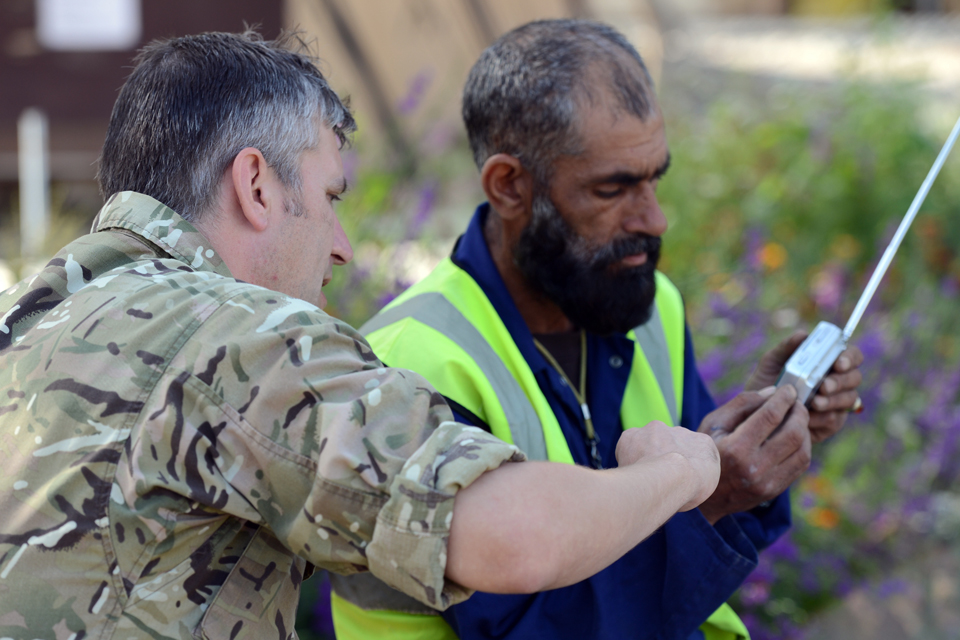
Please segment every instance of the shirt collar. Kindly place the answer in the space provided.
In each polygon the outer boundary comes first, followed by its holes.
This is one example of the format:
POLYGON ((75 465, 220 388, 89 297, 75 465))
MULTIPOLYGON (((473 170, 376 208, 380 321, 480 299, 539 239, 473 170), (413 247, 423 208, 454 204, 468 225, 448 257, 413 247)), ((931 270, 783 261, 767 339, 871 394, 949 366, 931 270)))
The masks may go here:
POLYGON ((102 208, 94 220, 92 227, 93 233, 110 229, 126 229, 147 240, 174 258, 188 265, 194 270, 213 272, 226 277, 233 277, 226 265, 201 232, 170 208, 150 196, 130 191, 115 193, 102 208))

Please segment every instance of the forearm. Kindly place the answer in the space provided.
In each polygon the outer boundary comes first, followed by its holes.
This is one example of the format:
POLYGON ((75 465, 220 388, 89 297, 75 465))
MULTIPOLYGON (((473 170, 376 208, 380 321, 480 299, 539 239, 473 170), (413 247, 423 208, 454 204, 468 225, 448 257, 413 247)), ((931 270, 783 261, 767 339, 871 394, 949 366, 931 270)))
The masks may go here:
POLYGON ((508 464, 484 475, 457 494, 450 538, 446 576, 465 587, 495 593, 525 593, 562 587, 581 581, 610 565, 654 531, 693 498, 699 488, 681 454, 667 454, 631 465, 604 471, 553 463, 508 464))

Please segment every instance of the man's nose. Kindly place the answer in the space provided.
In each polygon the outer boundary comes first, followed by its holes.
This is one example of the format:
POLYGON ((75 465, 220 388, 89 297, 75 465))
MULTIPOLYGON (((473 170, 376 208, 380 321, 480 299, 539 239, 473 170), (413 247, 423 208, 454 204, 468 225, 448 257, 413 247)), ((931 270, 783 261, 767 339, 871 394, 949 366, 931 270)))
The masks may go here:
POLYGON ((648 182, 644 182, 639 194, 638 198, 623 221, 623 230, 629 233, 642 233, 653 236, 662 236, 667 230, 667 221, 656 197, 654 186, 648 182))
POLYGON ((353 250, 350 242, 338 219, 336 221, 334 241, 331 254, 333 258, 333 263, 337 265, 344 265, 350 262, 353 258, 353 250))

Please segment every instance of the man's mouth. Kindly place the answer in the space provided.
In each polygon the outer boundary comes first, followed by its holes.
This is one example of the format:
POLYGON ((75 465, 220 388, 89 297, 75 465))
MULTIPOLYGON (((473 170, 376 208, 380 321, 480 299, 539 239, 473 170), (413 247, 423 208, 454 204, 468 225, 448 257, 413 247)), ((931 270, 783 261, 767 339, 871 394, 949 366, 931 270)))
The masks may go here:
POLYGON ((642 265, 647 262, 647 253, 642 253, 631 255, 624 257, 621 261, 621 265, 624 267, 634 267, 642 265))

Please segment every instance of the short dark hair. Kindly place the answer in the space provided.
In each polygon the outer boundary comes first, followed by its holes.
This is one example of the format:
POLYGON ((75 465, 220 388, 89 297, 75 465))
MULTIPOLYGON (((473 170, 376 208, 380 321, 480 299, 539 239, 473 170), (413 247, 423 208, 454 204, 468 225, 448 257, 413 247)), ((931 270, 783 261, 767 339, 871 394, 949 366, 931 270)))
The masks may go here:
POLYGON ((120 191, 136 191, 154 197, 188 220, 195 221, 213 204, 221 178, 239 151, 246 147, 258 148, 284 185, 300 193, 300 154, 318 144, 317 122, 333 129, 343 145, 356 127, 348 108, 330 87, 298 34, 285 34, 273 41, 266 41, 253 30, 241 34, 208 33, 152 42, 139 52, 134 69, 120 91, 112 113, 98 168, 101 195, 106 198, 120 191))
POLYGON ((592 21, 564 19, 531 22, 510 31, 485 50, 471 70, 463 94, 462 113, 475 161, 479 168, 492 154, 506 153, 516 157, 542 182, 548 180, 554 160, 561 155, 579 153, 581 143, 576 126, 580 108, 598 86, 612 91, 624 111, 645 120, 656 108, 652 80, 639 54, 624 36, 610 26, 592 21))

